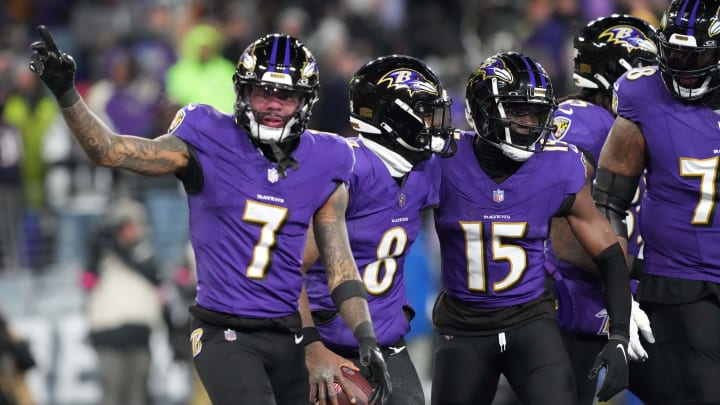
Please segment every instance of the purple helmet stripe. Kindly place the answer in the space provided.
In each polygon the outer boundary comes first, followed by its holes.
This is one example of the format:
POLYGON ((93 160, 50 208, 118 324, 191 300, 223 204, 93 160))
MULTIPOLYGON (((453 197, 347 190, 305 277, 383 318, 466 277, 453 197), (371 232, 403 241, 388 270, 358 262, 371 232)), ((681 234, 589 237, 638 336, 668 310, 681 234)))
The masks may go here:
MULTIPOLYGON (((692 9, 691 15, 688 22, 689 23, 688 27, 688 31, 687 35, 693 36, 694 34, 695 15, 696 15, 697 8, 699 5, 699 0, 694 0, 694 5, 692 9)), ((681 26, 683 18, 691 0, 685 0, 679 10, 675 23, 677 26, 681 26)))
POLYGON ((538 76, 540 77, 541 81, 541 87, 543 88, 547 88, 548 86, 545 76, 542 73, 542 69, 541 71, 540 66, 537 66, 538 76))
POLYGON ((278 46, 279 36, 275 36, 272 49, 270 58, 268 64, 270 65, 266 68, 268 72, 274 72, 275 70, 275 66, 277 63, 276 59, 277 57, 277 50, 278 46))
POLYGON ((290 38, 286 37, 285 55, 284 62, 284 72, 287 74, 290 67, 290 53, 291 55, 290 48, 290 38))
MULTIPOLYGON (((521 58, 527 69, 530 74, 529 75, 531 83, 530 83, 533 87, 537 87, 536 80, 534 76, 534 71, 537 69, 535 69, 531 66, 530 62, 525 56, 521 56, 521 58)), ((544 84, 543 87, 545 87, 544 84)))
POLYGON ((682 18, 685 12, 685 10, 688 4, 689 0, 685 0, 682 5, 678 13, 676 18, 675 25, 679 25, 678 26, 681 24, 682 18))
POLYGON ((694 36, 694 26, 698 8, 701 0, 696 0, 691 13, 689 20, 690 26, 689 25, 688 35, 690 36, 694 36))

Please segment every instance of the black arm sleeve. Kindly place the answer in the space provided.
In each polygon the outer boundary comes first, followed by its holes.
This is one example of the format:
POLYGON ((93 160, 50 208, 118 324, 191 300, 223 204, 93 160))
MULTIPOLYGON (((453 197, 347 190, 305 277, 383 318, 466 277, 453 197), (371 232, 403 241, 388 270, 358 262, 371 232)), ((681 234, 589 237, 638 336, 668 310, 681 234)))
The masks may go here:
POLYGON ((597 162, 592 154, 589 150, 582 147, 576 145, 577 147, 581 152, 584 156, 586 160, 593 168, 597 168, 597 162))
POLYGON ((571 194, 564 200, 559 208, 553 216, 556 217, 565 217, 569 215, 571 211, 573 205, 576 199, 576 194, 571 194))
POLYGON ((611 172, 603 167, 599 167, 594 181, 593 198, 600 212, 606 216, 616 234, 627 239, 627 235, 626 212, 630 207, 638 185, 639 177, 634 177, 619 175, 611 172))
POLYGON ((357 280, 350 280, 342 282, 331 291, 331 297, 337 309, 339 310, 343 302, 348 299, 354 297, 359 297, 367 299, 367 293, 361 281, 357 280))
POLYGON ((183 175, 176 175, 182 183, 187 194, 191 195, 200 193, 204 186, 204 177, 203 170, 194 148, 192 145, 186 142, 190 155, 190 159, 187 170, 183 175))
POLYGON ((610 321, 609 335, 620 335, 629 340, 629 330, 631 306, 628 270, 624 254, 618 242, 609 247, 593 259, 598 266, 603 287, 603 294, 605 303, 610 321))
POLYGON ((631 270, 631 276, 630 274, 631 279, 638 280, 640 280, 641 277, 644 272, 644 259, 638 258, 639 257, 634 257, 631 270))

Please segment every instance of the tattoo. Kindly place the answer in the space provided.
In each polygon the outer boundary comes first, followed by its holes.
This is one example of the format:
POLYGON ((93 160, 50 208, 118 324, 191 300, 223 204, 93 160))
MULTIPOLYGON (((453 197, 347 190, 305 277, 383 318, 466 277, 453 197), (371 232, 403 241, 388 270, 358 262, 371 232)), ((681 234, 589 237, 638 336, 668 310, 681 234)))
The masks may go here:
POLYGON ((329 287, 332 288, 347 280, 359 279, 357 268, 350 249, 345 220, 345 212, 347 205, 347 192, 338 190, 329 199, 325 206, 316 213, 314 219, 314 233, 321 258, 328 274, 329 287))
MULTIPOLYGON (((316 212, 313 222, 316 243, 328 277, 328 287, 331 291, 344 282, 351 280, 360 280, 360 276, 350 249, 350 243, 345 225, 345 212, 348 202, 348 194, 343 185, 339 185, 322 208, 316 212)), ((366 298, 358 297, 353 297, 344 301, 338 310, 350 329, 354 330, 361 322, 370 321, 370 312, 366 298)))
MULTIPOLYGON (((359 280, 359 274, 351 252, 345 222, 345 212, 349 197, 341 184, 322 208, 314 215, 314 235, 328 278, 328 287, 331 291, 344 281, 353 280, 359 280)), ((370 320, 367 299, 359 297, 353 297, 346 300, 338 310, 352 331, 359 323, 370 320)))
POLYGON ((609 134, 601 153, 599 161, 599 165, 614 173, 629 176, 640 176, 645 165, 645 158, 646 146, 644 137, 639 127, 634 122, 618 116, 609 134))
POLYGON ((348 326, 354 332, 358 325, 366 321, 370 321, 369 310, 367 299, 359 297, 353 297, 344 301, 344 302, 338 310, 348 326))
POLYGON ((113 132, 94 115, 84 102, 79 102, 62 110, 65 119, 74 136, 92 162, 102 166, 125 169, 138 173, 148 175, 162 175, 182 171, 189 163, 189 153, 187 145, 180 139, 172 135, 164 135, 153 140, 127 135, 120 135, 113 132))

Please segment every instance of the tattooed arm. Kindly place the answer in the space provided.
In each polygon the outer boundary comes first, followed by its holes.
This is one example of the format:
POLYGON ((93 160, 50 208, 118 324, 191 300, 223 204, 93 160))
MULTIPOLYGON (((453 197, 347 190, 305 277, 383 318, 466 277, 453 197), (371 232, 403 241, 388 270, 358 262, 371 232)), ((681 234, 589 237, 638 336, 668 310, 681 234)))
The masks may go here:
POLYGON ((370 315, 365 288, 360 279, 356 265, 351 252, 345 221, 345 213, 348 203, 348 193, 344 185, 339 185, 322 207, 315 213, 313 222, 315 239, 328 279, 328 285, 334 302, 345 322, 351 329, 359 344, 358 353, 360 362, 368 367, 377 384, 370 398, 369 403, 385 404, 392 392, 391 379, 382 353, 375 335, 370 315))
POLYGON ((314 231, 313 220, 309 225, 306 241, 303 257, 302 271, 304 275, 309 269, 319 258, 319 253, 315 236, 314 231))
POLYGON ((36 28, 41 39, 31 44, 32 53, 29 68, 48 88, 56 98, 66 121, 73 134, 91 161, 98 165, 124 169, 147 175, 161 175, 173 173, 183 174, 190 162, 190 153, 187 145, 177 137, 170 135, 165 135, 152 140, 127 135, 120 135, 113 132, 95 116, 81 98, 75 86, 75 77, 76 65, 73 57, 59 50, 49 30, 43 24, 36 28))
POLYGON ((72 105, 62 109, 62 113, 74 136, 90 160, 94 163, 103 166, 129 170, 140 174, 151 175, 161 175, 175 173, 182 173, 187 168, 190 158, 189 150, 186 143, 173 135, 166 134, 152 140, 134 136, 117 134, 112 131, 92 113, 84 101, 80 99, 72 105))
MULTIPOLYGON (((359 273, 351 252, 345 221, 345 213, 348 202, 348 193, 343 185, 339 185, 335 191, 321 208, 315 214, 313 224, 315 241, 327 274, 329 290, 332 292, 336 287, 344 282, 353 280, 360 281, 359 273)), ((370 316, 366 298, 362 297, 350 297, 337 309, 353 332, 358 325, 365 321, 370 321, 370 316)))

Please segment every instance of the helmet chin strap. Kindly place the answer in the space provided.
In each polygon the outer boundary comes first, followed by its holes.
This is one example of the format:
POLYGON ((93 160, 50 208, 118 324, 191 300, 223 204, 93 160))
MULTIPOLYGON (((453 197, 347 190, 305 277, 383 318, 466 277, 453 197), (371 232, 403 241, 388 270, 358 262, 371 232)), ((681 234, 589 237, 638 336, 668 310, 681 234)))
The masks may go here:
POLYGON ((291 127, 298 122, 295 114, 291 115, 283 127, 273 127, 261 124, 255 119, 255 115, 252 109, 248 108, 246 112, 249 122, 250 135, 259 141, 264 143, 283 142, 287 140, 285 134, 290 134, 291 127))
POLYGON ((298 162, 294 157, 286 155, 283 150, 279 147, 277 143, 274 142, 269 144, 272 150, 273 154, 276 158, 278 162, 277 170, 281 178, 286 178, 286 171, 288 167, 292 167, 296 171, 299 167, 298 162))
POLYGON ((509 127, 504 127, 505 137, 505 141, 497 145, 500 150, 509 158, 519 162, 525 161, 533 155, 533 151, 526 150, 516 147, 511 144, 511 132, 509 127))
POLYGON ((709 83, 712 77, 707 76, 703 82, 702 85, 696 88, 686 88, 682 86, 674 79, 672 81, 673 86, 678 94, 685 99, 692 100, 700 98, 709 92, 709 83))
POLYGON ((523 162, 529 159, 533 154, 533 152, 520 149, 507 144, 502 144, 498 145, 503 154, 509 158, 515 161, 519 162, 523 162))
MULTIPOLYGON (((262 125, 256 121, 252 110, 248 109, 247 114, 249 119, 250 133, 251 137, 262 145, 268 146, 274 159, 278 164, 277 168, 279 176, 284 179, 287 175, 286 171, 290 166, 296 171, 299 166, 297 160, 293 157, 288 155, 278 144, 292 140, 293 138, 287 139, 283 139, 284 134, 290 131, 290 129, 297 121, 294 114, 284 126, 279 128, 262 125)), ((266 148, 261 148, 261 152, 266 148)))

